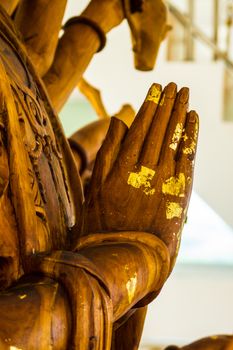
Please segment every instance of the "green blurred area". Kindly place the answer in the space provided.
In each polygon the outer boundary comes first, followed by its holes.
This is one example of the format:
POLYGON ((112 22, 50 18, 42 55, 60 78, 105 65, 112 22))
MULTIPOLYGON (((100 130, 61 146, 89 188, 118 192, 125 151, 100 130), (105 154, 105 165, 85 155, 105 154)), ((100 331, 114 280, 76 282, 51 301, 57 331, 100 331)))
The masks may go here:
POLYGON ((97 119, 95 112, 92 108, 88 102, 83 99, 79 98, 73 98, 67 102, 61 112, 59 114, 66 136, 68 137, 73 134, 76 130, 93 121, 97 119))

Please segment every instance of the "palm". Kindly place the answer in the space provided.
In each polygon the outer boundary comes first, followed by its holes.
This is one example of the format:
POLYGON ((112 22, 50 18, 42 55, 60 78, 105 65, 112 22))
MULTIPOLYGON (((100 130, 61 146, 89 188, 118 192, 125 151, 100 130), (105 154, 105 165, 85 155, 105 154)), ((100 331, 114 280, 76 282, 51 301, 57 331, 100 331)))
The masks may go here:
POLYGON ((113 119, 105 141, 97 157, 89 192, 87 198, 84 213, 84 233, 92 232, 115 231, 142 231, 154 233, 164 241, 170 250, 171 257, 175 257, 191 191, 193 170, 193 161, 195 153, 197 134, 197 117, 194 111, 187 115, 188 97, 188 89, 182 89, 177 95, 175 84, 169 84, 162 93, 160 85, 153 85, 132 126, 129 130, 120 121, 113 119))

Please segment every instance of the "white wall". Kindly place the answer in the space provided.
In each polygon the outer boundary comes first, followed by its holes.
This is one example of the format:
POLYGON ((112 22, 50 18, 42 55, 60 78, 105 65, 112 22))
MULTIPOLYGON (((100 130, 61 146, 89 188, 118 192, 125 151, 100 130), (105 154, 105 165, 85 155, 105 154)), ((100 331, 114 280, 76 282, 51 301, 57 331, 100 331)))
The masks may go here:
POLYGON ((167 345, 172 344, 182 345, 206 336, 220 334, 233 334, 233 305, 232 301, 233 289, 233 268, 221 267, 177 265, 158 298, 150 305, 144 329, 142 344, 162 344, 167 345))

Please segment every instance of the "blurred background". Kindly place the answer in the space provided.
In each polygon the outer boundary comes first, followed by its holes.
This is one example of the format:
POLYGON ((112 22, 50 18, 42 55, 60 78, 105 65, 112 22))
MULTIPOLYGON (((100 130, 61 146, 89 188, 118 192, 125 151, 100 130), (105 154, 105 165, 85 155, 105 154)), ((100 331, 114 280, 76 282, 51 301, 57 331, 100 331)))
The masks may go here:
MULTIPOLYGON (((142 349, 155 349, 155 345, 180 344, 189 343, 195 339, 209 335, 225 333, 233 333, 233 164, 233 10, 233 0, 172 0, 166 2, 169 9, 169 22, 173 28, 162 45, 154 71, 140 72, 134 69, 129 29, 125 21, 108 35, 106 48, 101 52, 96 54, 85 75, 86 79, 101 91, 104 104, 109 114, 114 115, 124 103, 129 103, 137 110, 141 104, 152 82, 159 82, 164 86, 171 81, 176 82, 179 88, 187 85, 190 89, 190 108, 196 110, 200 117, 200 133, 195 175, 194 190, 191 200, 187 222, 184 228, 180 254, 175 269, 164 287, 160 296, 150 305, 142 340, 142 349)), ((67 136, 86 124, 97 119, 96 115, 89 103, 77 89, 72 95, 60 115, 67 136)), ((79 14, 89 1, 85 0, 69 0, 64 21, 68 18, 79 14)))

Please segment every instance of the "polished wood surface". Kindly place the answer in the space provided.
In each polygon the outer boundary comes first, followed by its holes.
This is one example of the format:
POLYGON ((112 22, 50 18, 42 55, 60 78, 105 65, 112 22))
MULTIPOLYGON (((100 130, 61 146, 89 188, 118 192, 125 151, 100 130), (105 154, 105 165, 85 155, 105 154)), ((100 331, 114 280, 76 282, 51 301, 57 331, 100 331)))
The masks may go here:
MULTIPOLYGON (((186 217, 192 186, 198 131, 198 114, 188 110, 189 91, 186 87, 179 90, 174 82, 163 88, 158 84, 152 85, 136 117, 124 117, 122 112, 118 117, 106 118, 76 133, 68 143, 55 110, 60 109, 78 83, 93 56, 104 42, 104 35, 127 18, 135 41, 141 40, 141 26, 148 24, 146 39, 150 39, 153 44, 147 52, 149 62, 154 62, 157 50, 166 29, 166 11, 162 1, 156 1, 158 9, 157 18, 161 28, 150 37, 151 18, 148 9, 154 9, 154 2, 150 0, 145 8, 142 1, 91 1, 80 17, 74 19, 65 27, 62 37, 58 37, 66 1, 37 0, 33 1, 21 1, 0 2, 12 16, 13 21, 4 10, 0 8, 0 291, 0 349, 45 350, 49 349, 64 350, 137 350, 140 342, 147 306, 158 295, 172 270, 178 253, 182 228, 186 217), (83 183, 86 170, 88 180, 84 186, 79 177, 81 172, 83 183)), ((143 60, 143 53, 137 53, 143 60)))
POLYGON ((179 350, 177 349, 184 350, 232 350, 233 348, 233 335, 214 335, 199 340, 192 343, 188 345, 183 347, 171 346, 168 347, 164 350, 179 350))

